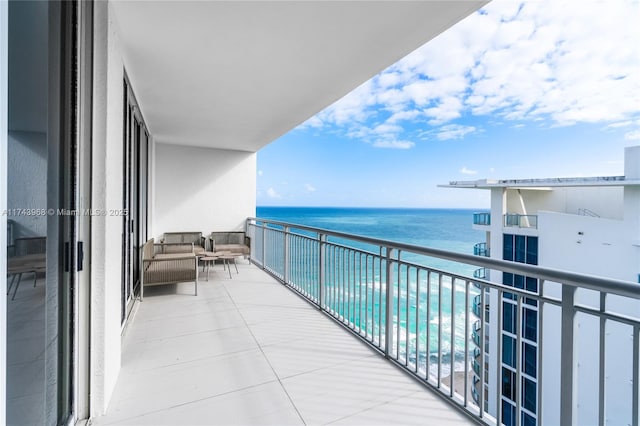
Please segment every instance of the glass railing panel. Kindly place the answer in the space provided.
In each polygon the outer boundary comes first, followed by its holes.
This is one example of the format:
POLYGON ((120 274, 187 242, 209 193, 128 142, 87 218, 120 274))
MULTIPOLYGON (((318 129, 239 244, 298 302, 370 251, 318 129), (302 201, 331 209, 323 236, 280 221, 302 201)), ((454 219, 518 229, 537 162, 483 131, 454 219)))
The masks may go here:
POLYGON ((532 228, 537 228, 538 224, 538 215, 506 214, 504 216, 504 226, 507 227, 532 228))
POLYGON ((483 225, 487 226, 491 225, 491 214, 486 212, 481 212, 483 213, 474 213, 473 216, 473 224, 476 225, 483 225))

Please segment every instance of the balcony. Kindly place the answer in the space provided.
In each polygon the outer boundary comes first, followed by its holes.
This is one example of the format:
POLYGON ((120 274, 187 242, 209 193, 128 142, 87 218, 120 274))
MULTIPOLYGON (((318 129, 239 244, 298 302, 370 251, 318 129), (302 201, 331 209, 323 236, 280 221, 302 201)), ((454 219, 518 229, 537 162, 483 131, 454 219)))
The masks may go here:
POLYGON ((239 274, 234 271, 231 280, 220 264, 213 266, 208 283, 202 276, 197 297, 192 296, 192 284, 172 288, 152 287, 145 291, 144 302, 139 303, 133 320, 125 331, 123 340, 122 369, 107 416, 93 420, 93 425, 132 424, 325 424, 335 422, 346 424, 368 424, 372 422, 412 424, 418 425, 429 419, 437 423, 469 423, 468 419, 431 391, 413 380, 327 316, 266 273, 248 262, 238 260, 239 274))
POLYGON ((489 257, 490 255, 490 250, 488 247, 486 242, 482 242, 474 245, 474 255, 477 256, 489 257))
POLYGON ((478 268, 480 269, 476 269, 473 274, 474 278, 481 279, 489 279, 489 269, 487 268, 478 268))
POLYGON ((475 295, 473 299, 472 310, 473 314, 480 319, 483 310, 485 314, 485 322, 488 323, 489 321, 489 314, 490 306, 488 302, 489 295, 487 292, 485 295, 485 299, 484 310, 481 306, 482 302, 482 298, 480 294, 475 295))
POLYGON ((537 229, 538 223, 538 215, 506 214, 504 216, 504 227, 532 228, 537 229))
MULTIPOLYGON (((572 424, 585 409, 576 385, 578 356, 590 355, 576 349, 580 345, 600 341, 601 353, 621 355, 611 341, 620 326, 628 327, 633 341, 625 355, 631 367, 622 378, 608 378, 604 358, 595 361, 591 396, 601 401, 601 414, 611 402, 604 397, 621 388, 629 402, 623 418, 637 425, 640 358, 640 318, 574 300, 582 288, 600 295, 603 301, 610 294, 634 303, 640 298, 640 289, 636 284, 498 260, 259 219, 249 219, 246 232, 251 238, 251 264, 244 261, 232 279, 217 265, 209 282, 202 283, 199 297, 190 296, 192 287, 160 288, 147 292, 124 336, 122 370, 108 415, 95 424, 147 423, 189 423, 215 416, 217 423, 367 424, 372 422, 416 424, 464 421, 470 416, 484 424, 501 424, 501 412, 490 413, 484 398, 478 398, 474 360, 486 352, 471 345, 481 341, 481 330, 490 326, 482 317, 473 325, 473 299, 478 293, 472 278, 406 261, 404 253, 414 253, 543 279, 545 288, 559 287, 559 294, 546 291, 531 292, 495 283, 483 283, 500 300, 510 298, 518 307, 535 302, 541 314, 558 327, 546 327, 537 347, 543 354, 545 346, 564 354, 555 365, 545 364, 537 378, 537 406, 550 424, 572 424), (576 332, 575 322, 589 317, 596 323, 585 336, 576 332), (545 402, 550 399, 561 402, 556 413, 545 402)), ((481 376, 495 377, 502 364, 498 356, 476 364, 481 376)), ((503 399, 501 386, 487 394, 497 406, 503 399)), ((523 324, 523 310, 515 309, 515 323, 523 324)), ((499 303, 496 330, 504 327, 499 303)), ((524 372, 517 371, 514 383, 522 383, 524 372)), ((515 346, 517 360, 522 356, 520 346, 515 346)), ((607 416, 621 414, 607 411, 607 416)))
POLYGON ((488 226, 492 225, 491 224, 491 214, 486 212, 481 212, 483 213, 474 213, 473 216, 473 225, 488 226))

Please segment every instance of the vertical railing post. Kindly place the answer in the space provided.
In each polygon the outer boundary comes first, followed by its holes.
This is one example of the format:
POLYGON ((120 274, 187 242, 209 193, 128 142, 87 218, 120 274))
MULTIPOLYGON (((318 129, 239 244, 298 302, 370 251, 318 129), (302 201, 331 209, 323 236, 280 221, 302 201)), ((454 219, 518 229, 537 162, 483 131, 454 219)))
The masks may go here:
POLYGON ((565 284, 563 284, 562 293, 561 318, 561 342, 560 395, 560 424, 568 426, 576 425, 577 417, 574 412, 576 405, 576 375, 574 369, 576 362, 576 353, 574 333, 575 332, 576 312, 574 302, 576 287, 565 284))
POLYGON ((284 254, 283 265, 284 269, 283 273, 284 283, 289 285, 289 277, 290 257, 289 234, 290 229, 288 225, 284 227, 284 232, 283 236, 284 240, 284 254))
MULTIPOLYGON (((602 315, 599 320, 600 324, 599 329, 599 368, 598 372, 599 390, 598 395, 599 399, 598 403, 599 407, 598 411, 599 415, 599 425, 604 425, 606 420, 606 394, 605 396, 606 388, 606 368, 605 370, 606 362, 606 317, 602 315)), ((600 312, 603 314, 606 312, 606 292, 600 292, 600 312)))
POLYGON ((325 302, 325 293, 324 289, 325 285, 325 256, 326 234, 318 234, 319 248, 319 253, 318 257, 319 267, 318 298, 319 306, 320 310, 324 310, 325 302))
POLYGON ((262 225, 262 268, 266 270, 266 223, 263 222, 262 225))
POLYGON ((392 274, 392 258, 391 260, 392 248, 386 247, 385 259, 386 259, 386 290, 385 329, 385 355, 387 358, 391 358, 393 345, 393 297, 392 274))

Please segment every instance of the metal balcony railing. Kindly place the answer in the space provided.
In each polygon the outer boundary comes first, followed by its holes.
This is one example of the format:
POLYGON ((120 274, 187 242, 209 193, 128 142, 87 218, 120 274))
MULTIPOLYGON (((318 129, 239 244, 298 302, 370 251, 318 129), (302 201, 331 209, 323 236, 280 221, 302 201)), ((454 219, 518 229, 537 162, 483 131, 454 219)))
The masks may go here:
POLYGON ((491 214, 487 212, 484 212, 480 213, 474 213, 473 216, 473 224, 476 225, 484 225, 488 226, 491 225, 491 214))
POLYGON ((538 215, 506 214, 504 216, 504 226, 507 227, 532 228, 537 228, 538 224, 538 215))
MULTIPOLYGON (((557 356, 537 360, 534 396, 530 388, 524 389, 525 372, 516 368, 511 386, 517 409, 534 400, 538 421, 553 414, 542 398, 551 396, 559 410, 550 423, 571 425, 580 422, 603 424, 614 416, 624 416, 619 422, 637 426, 639 417, 640 361, 640 286, 636 283, 418 246, 274 221, 249 218, 245 229, 251 240, 251 261, 264 269, 397 365, 483 423, 502 425, 502 410, 491 412, 472 384, 474 378, 472 359, 480 355, 480 377, 494 377, 493 383, 502 383, 502 356, 485 357, 487 345, 472 345, 472 299, 480 294, 480 306, 486 306, 489 288, 496 311, 496 324, 488 324, 482 315, 474 329, 478 342, 485 342, 488 334, 499 336, 504 328, 503 303, 514 306, 515 360, 523 360, 523 339, 531 339, 523 325, 526 308, 535 306, 537 311, 537 350, 542 358, 547 347, 557 356), (535 278, 539 283, 535 292, 468 277, 409 261, 415 254, 535 278), (578 355, 593 356, 591 376, 595 383, 586 395, 578 391, 578 355), (624 392, 626 411, 611 407, 613 392, 624 392), (628 366, 610 375, 608 369, 617 367, 611 361, 623 356, 628 366), (455 388, 453 370, 461 372, 464 379, 463 389, 455 388), (596 419, 583 418, 582 410, 594 408, 596 419), (588 332, 579 332, 579 321, 584 321, 588 332), (621 305, 632 306, 631 313, 619 309, 621 305), (597 348, 592 351, 578 351, 579 346, 597 348), (624 351, 618 347, 620 340, 627 342, 624 351), (543 328, 546 317, 552 326, 543 328), (597 403, 581 401, 586 396, 597 403)), ((502 407, 503 385, 488 392, 492 407, 502 407)), ((502 354, 502 338, 497 338, 492 344, 498 354, 502 354)))

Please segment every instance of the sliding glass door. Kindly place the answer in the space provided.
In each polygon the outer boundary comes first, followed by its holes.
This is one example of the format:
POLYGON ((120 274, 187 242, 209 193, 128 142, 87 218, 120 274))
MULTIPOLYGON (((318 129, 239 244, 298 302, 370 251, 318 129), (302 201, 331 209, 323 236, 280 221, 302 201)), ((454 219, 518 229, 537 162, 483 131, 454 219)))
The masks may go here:
POLYGON ((88 244, 90 217, 81 213, 90 207, 90 178, 92 63, 92 2, 11 1, 8 5, 8 83, 7 168, 0 173, 6 173, 7 238, 6 347, 6 424, 71 424, 87 415, 88 373, 88 315, 89 303, 88 244))
POLYGON ((124 325, 132 306, 133 301, 139 293, 141 262, 141 248, 147 239, 147 199, 149 136, 130 84, 126 78, 123 85, 124 91, 123 174, 123 223, 122 256, 123 260, 122 271, 122 299, 121 320, 124 325))

